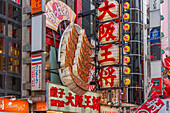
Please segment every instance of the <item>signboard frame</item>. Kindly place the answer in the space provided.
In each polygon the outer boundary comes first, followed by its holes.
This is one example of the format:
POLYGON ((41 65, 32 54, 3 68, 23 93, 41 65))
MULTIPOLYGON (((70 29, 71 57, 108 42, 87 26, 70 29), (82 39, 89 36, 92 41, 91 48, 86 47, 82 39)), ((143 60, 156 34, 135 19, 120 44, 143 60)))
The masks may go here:
POLYGON ((46 18, 45 14, 40 15, 34 16, 32 18, 32 23, 31 32, 32 30, 31 39, 31 52, 45 51, 46 47, 45 44, 46 46, 46 18))
MULTIPOLYGON (((45 54, 43 53, 37 53, 39 54, 34 54, 30 57, 33 58, 31 57, 35 56, 33 60, 32 58, 31 67, 31 91, 40 91, 45 90, 45 54), (40 66, 39 69, 40 67, 39 71, 40 75, 39 77, 40 81, 39 79, 40 85, 39 89, 38 86, 33 87, 32 85, 34 84, 33 80, 35 76, 33 78, 33 74, 37 73, 35 72, 33 72, 33 67, 38 66, 36 65, 40 66), (40 60, 41 58, 41 62, 38 62, 38 60, 40 60), (34 65, 33 62, 33 61, 35 61, 34 65), (36 57, 37 55, 37 59, 36 57)), ((38 79, 37 77, 36 79, 38 79)))

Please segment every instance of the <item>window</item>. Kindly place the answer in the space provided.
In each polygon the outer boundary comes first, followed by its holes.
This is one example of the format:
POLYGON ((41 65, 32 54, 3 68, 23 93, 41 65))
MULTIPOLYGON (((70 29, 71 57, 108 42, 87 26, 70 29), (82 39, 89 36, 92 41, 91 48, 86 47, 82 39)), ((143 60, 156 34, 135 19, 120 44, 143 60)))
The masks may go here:
POLYGON ((21 79, 16 77, 8 76, 8 90, 19 91, 21 90, 21 79))
POLYGON ((5 76, 0 74, 0 89, 5 89, 5 76))
POLYGON ((14 38, 18 39, 19 41, 21 38, 21 27, 18 25, 11 22, 8 22, 8 36, 14 38))
POLYGON ((16 73, 19 73, 19 63, 20 65, 19 60, 9 57, 8 62, 8 71, 16 73))
POLYGON ((21 8, 13 6, 10 4, 8 4, 8 17, 20 22, 21 20, 21 16, 22 18, 21 13, 21 8))
POLYGON ((2 55, 0 55, 0 71, 5 71, 5 57, 2 55))
POLYGON ((19 50, 20 46, 18 44, 11 42, 9 42, 9 55, 12 56, 16 57, 20 57, 20 54, 19 50))
POLYGON ((5 20, 0 18, 0 33, 5 35, 5 20))
POLYGON ((6 54, 5 53, 5 40, 4 39, 0 37, 0 53, 6 54))
POLYGON ((5 0, 0 0, 0 7, 1 5, 0 10, 0 14, 6 15, 5 14, 5 0))

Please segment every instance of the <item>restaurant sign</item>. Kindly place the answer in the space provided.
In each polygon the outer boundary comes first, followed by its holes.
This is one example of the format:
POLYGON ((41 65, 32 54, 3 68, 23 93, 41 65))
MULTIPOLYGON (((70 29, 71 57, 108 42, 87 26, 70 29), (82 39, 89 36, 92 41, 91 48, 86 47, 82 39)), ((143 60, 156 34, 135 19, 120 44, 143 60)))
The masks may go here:
POLYGON ((23 113, 28 113, 28 108, 29 110, 28 106, 28 102, 27 101, 17 100, 12 100, 4 98, 0 98, 0 112, 4 112, 4 113, 8 112, 23 113))
POLYGON ((89 92, 88 92, 81 96, 77 95, 70 90, 66 87, 61 85, 59 85, 52 83, 47 83, 47 88, 48 110, 59 111, 71 112, 84 113, 98 113, 100 108, 99 99, 99 95, 97 93, 89 92))

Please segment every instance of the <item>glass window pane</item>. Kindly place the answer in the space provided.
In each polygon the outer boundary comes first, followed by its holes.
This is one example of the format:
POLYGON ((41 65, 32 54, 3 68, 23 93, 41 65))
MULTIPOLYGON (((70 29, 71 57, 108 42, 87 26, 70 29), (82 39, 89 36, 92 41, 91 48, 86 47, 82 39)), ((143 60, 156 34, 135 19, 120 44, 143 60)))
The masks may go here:
POLYGON ((0 33, 5 35, 5 19, 0 18, 0 33))
POLYGON ((8 90, 19 91, 21 90, 21 79, 19 78, 8 76, 8 90))
POLYGON ((5 14, 5 0, 0 0, 0 14, 6 15, 5 14))
POLYGON ((14 42, 9 42, 9 55, 12 56, 16 57, 20 57, 20 55, 19 48, 20 48, 19 44, 13 43, 14 42))
POLYGON ((22 18, 21 13, 21 8, 16 7, 11 5, 12 4, 8 4, 8 17, 18 21, 21 22, 21 16, 22 18))
POLYGON ((0 71, 5 71, 5 56, 1 55, 0 56, 0 71))
POLYGON ((8 36, 14 38, 18 39, 19 41, 21 38, 21 26, 18 25, 11 22, 8 22, 8 36))
POLYGON ((19 73, 19 60, 12 58, 9 57, 8 62, 8 71, 16 73, 19 73))
POLYGON ((5 51, 5 40, 4 39, 0 37, 0 53, 3 53, 4 55, 5 51))
POLYGON ((0 74, 0 89, 5 89, 5 76, 0 74))

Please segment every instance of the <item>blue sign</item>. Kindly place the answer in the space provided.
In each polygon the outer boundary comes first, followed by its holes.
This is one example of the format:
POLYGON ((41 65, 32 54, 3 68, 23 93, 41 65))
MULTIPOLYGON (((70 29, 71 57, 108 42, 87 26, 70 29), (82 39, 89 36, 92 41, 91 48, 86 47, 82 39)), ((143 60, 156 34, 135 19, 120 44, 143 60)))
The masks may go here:
POLYGON ((150 33, 150 40, 151 44, 156 43, 160 43, 160 28, 153 28, 150 33))

